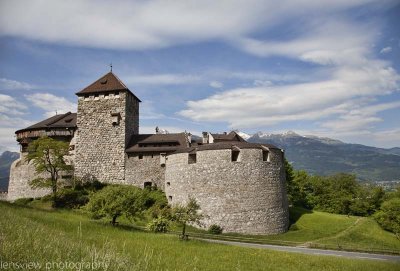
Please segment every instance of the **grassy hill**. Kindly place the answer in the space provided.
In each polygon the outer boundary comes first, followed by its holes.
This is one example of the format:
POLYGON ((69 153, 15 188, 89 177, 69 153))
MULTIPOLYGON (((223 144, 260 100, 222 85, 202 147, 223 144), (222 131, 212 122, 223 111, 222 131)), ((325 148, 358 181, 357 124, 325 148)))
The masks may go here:
MULTIPOLYGON (((1 231, 0 254, 3 262, 17 261, 21 263, 33 262, 37 264, 38 270, 44 270, 45 264, 72 263, 79 262, 83 264, 94 262, 99 266, 96 270, 270 270, 393 270, 399 269, 399 264, 379 261, 346 259, 338 257, 316 256, 214 244, 193 240, 187 242, 178 240, 177 235, 157 234, 139 231, 127 226, 111 227, 109 223, 100 221, 96 222, 89 219, 81 213, 64 210, 41 210, 17 206, 0 202, 0 227, 1 231)), ((316 220, 323 218, 324 214, 319 214, 313 218, 313 213, 305 214, 301 211, 296 223, 300 229, 288 233, 286 238, 292 240, 308 241, 310 237, 324 238, 339 233, 353 223, 353 218, 342 227, 329 226, 328 234, 324 234, 324 229, 329 223, 328 219, 319 227, 316 220), (317 232, 317 236, 313 236, 313 232, 317 232), (299 238, 304 235, 304 239, 299 238)), ((331 222, 340 223, 334 217, 331 222)))

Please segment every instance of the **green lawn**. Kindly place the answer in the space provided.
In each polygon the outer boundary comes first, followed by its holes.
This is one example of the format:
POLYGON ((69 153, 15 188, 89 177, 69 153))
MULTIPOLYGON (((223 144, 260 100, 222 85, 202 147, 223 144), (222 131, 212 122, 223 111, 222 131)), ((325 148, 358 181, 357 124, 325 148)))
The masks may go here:
POLYGON ((57 264, 69 262, 75 263, 80 262, 86 264, 93 261, 106 264, 95 270, 364 270, 395 270, 400 268, 398 264, 380 261, 360 260, 347 259, 339 257, 317 256, 238 247, 209 243, 193 240, 187 242, 178 240, 177 236, 136 231, 126 227, 113 227, 105 222, 92 221, 82 214, 73 211, 61 210, 54 211, 20 207, 6 203, 0 203, 0 250, 1 262, 37 263, 42 265, 41 270, 45 270, 46 263, 57 269, 57 264))
POLYGON ((366 217, 347 216, 315 211, 310 211, 300 208, 291 208, 290 212, 293 223, 289 231, 283 234, 269 236, 232 234, 228 233, 217 237, 218 239, 263 243, 281 244, 295 246, 303 246, 335 249, 383 252, 400 254, 400 242, 393 233, 388 232, 382 229, 372 218, 366 217))

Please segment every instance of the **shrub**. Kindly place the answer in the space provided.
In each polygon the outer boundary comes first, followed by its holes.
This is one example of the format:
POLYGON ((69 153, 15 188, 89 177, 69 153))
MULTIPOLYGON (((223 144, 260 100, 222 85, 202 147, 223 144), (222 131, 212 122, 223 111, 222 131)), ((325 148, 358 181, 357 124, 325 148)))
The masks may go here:
POLYGON ((147 228, 149 230, 155 232, 160 232, 165 233, 168 231, 169 227, 169 222, 166 218, 160 217, 153 219, 152 221, 148 223, 147 228))
POLYGON ((398 236, 400 235, 400 198, 394 198, 384 202, 383 203, 381 207, 381 210, 376 213, 375 213, 374 217, 383 229, 393 232, 398 236))
POLYGON ((221 234, 223 232, 223 228, 218 225, 214 224, 210 226, 208 230, 209 233, 214 234, 221 234))
POLYGON ((34 200, 33 198, 20 198, 16 200, 13 203, 17 205, 24 206, 28 205, 28 204, 34 200))
POLYGON ((69 188, 64 188, 59 191, 58 196, 56 200, 56 207, 67 208, 79 208, 84 205, 88 203, 89 199, 88 192, 84 190, 76 190, 69 188))

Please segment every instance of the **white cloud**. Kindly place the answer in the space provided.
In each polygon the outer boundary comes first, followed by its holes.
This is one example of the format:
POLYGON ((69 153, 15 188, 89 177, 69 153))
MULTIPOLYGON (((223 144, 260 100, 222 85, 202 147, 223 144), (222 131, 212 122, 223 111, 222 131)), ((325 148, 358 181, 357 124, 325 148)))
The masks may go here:
POLYGON ((4 78, 0 78, 0 89, 3 90, 30 90, 35 88, 36 87, 28 83, 4 78))
POLYGON ((128 76, 124 77, 127 84, 131 84, 152 85, 176 85, 192 83, 200 81, 202 79, 198 76, 193 75, 177 74, 156 74, 152 75, 148 75, 128 76))
POLYGON ((376 3, 375 7, 385 6, 388 1, 369 0, 327 1, 303 0, 294 4, 289 0, 282 0, 278 6, 275 1, 259 0, 239 1, 241 0, 219 1, 206 0, 200 2, 195 0, 169 1, 158 0, 150 1, 101 1, 80 1, 34 0, 28 1, 14 0, 2 1, 0 15, 0 31, 1 35, 15 36, 48 42, 64 43, 81 46, 121 49, 137 49, 141 50, 216 39, 230 41, 249 36, 261 28, 266 30, 279 26, 286 18, 291 18, 295 21, 301 16, 318 13, 322 17, 355 7, 376 3))
POLYGON ((5 151, 19 151, 19 146, 15 138, 15 133, 14 135, 15 130, 14 128, 10 128, 0 127, 0 154, 5 151))
POLYGON ((205 99, 197 101, 189 101, 186 109, 178 113, 195 121, 227 121, 231 128, 246 128, 266 126, 286 121, 301 120, 315 120, 330 116, 347 114, 357 103, 358 98, 365 102, 365 98, 388 94, 393 91, 398 90, 400 77, 396 72, 385 63, 380 61, 365 61, 366 66, 361 69, 347 67, 338 67, 331 80, 308 83, 283 85, 279 86, 264 86, 234 89, 215 94, 205 99))
POLYGON ((253 85, 259 87, 261 86, 268 87, 274 84, 271 81, 267 80, 254 80, 253 85))
POLYGON ((18 101, 14 98, 8 95, 2 94, 0 94, 0 113, 11 115, 20 115, 24 114, 26 109, 27 109, 26 105, 18 101))
POLYGON ((49 93, 36 93, 29 95, 25 95, 26 99, 31 102, 34 106, 38 107, 46 111, 45 116, 48 117, 54 116, 56 112, 59 113, 74 112, 78 109, 76 104, 69 101, 63 97, 59 97, 49 93))
POLYGON ((223 83, 222 83, 218 81, 211 81, 209 85, 214 88, 219 89, 223 87, 223 83))
POLYGON ((392 47, 389 46, 389 47, 382 48, 380 52, 381 54, 388 53, 392 51, 392 47))

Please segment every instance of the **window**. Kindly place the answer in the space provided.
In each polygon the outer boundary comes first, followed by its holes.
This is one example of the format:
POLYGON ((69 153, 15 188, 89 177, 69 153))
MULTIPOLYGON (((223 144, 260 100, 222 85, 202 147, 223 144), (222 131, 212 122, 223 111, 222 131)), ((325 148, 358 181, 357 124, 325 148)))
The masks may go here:
POLYGON ((166 153, 160 153, 160 163, 161 167, 165 167, 166 161, 166 153))
POLYGON ((120 113, 111 113, 112 119, 112 123, 114 126, 119 125, 120 121, 121 118, 120 113))
POLYGON ((152 182, 144 182, 144 188, 151 188, 152 186, 152 182))
POLYGON ((143 160, 143 154, 139 154, 138 158, 141 160, 142 158, 143 160))
POLYGON ((168 185, 166 186, 170 186, 170 182, 165 183, 168 185))
POLYGON ((188 164, 193 164, 197 162, 197 160, 196 153, 192 154, 189 154, 188 157, 188 164))
POLYGON ((171 201, 172 201, 172 196, 168 196, 168 200, 171 201))
POLYGON ((232 162, 236 162, 240 161, 240 151, 232 150, 231 157, 232 162))
POLYGON ((263 161, 270 162, 270 158, 269 151, 263 150, 262 153, 263 161))

